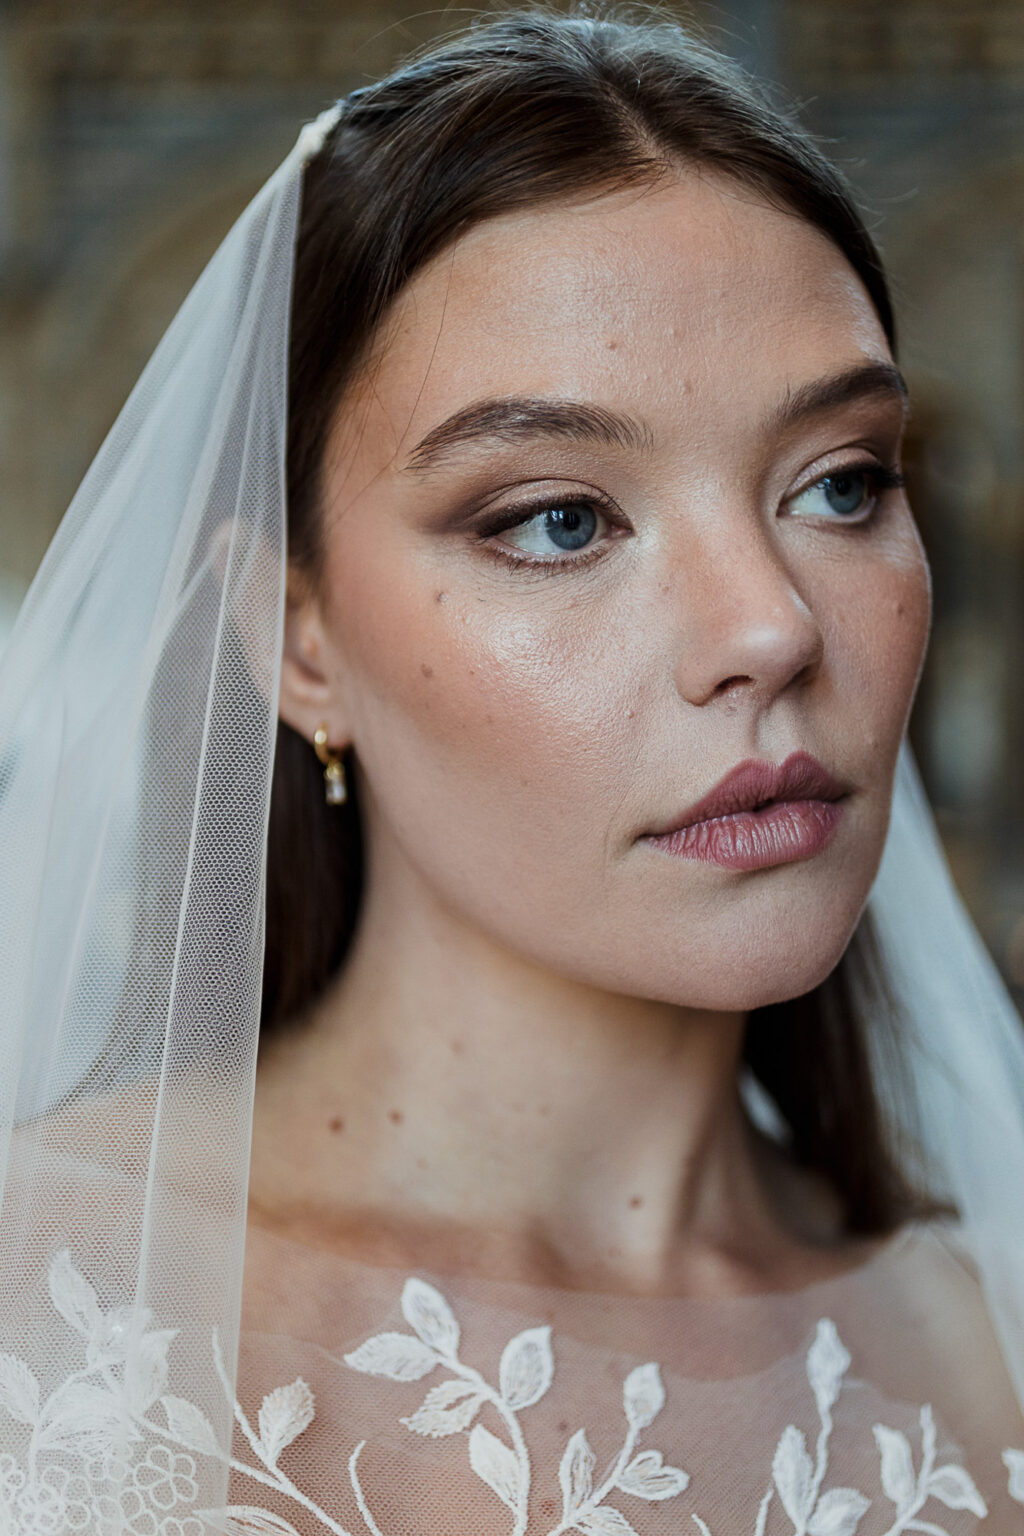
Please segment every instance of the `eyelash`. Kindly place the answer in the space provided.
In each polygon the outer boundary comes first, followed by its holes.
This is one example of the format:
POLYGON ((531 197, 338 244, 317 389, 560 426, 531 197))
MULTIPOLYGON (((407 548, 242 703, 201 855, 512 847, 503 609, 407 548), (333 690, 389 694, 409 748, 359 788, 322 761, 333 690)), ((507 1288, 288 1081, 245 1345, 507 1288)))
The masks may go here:
POLYGON ((549 510, 556 504, 561 508, 582 507, 596 508, 614 525, 614 503, 596 493, 587 495, 575 493, 562 497, 547 496, 506 508, 491 522, 478 528, 475 536, 483 551, 510 570, 519 573, 525 568, 547 574, 590 565, 606 554, 609 542, 607 538, 579 554, 554 557, 547 559, 512 554, 510 550, 488 542, 497 534, 516 527, 549 510))
MULTIPOLYGON (((590 495, 573 494, 565 497, 541 498, 504 509, 493 522, 478 528, 475 537, 482 550, 511 571, 519 573, 525 570, 550 574, 588 566, 606 555, 609 542, 607 538, 580 554, 541 559, 514 554, 489 541, 497 534, 516 527, 549 510, 555 503, 562 508, 577 506, 597 508, 612 522, 610 501, 596 494, 590 495)), ((827 479, 853 474, 862 474, 867 478, 875 500, 883 492, 904 488, 906 476, 893 465, 886 465, 873 461, 856 461, 837 466, 796 492, 789 500, 814 488, 827 479)), ((858 526, 872 522, 877 508, 873 507, 867 517, 849 521, 858 526)))

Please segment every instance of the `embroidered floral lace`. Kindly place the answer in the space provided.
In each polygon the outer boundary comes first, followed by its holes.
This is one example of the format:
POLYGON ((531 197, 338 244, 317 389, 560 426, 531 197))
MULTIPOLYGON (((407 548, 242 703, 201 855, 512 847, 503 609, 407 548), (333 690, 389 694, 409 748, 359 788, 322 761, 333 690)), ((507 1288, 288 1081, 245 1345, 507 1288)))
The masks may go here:
MULTIPOLYGON (((175 1391, 176 1329, 144 1313, 105 1308, 66 1250, 49 1265, 48 1289, 54 1315, 78 1337, 79 1368, 61 1382, 42 1384, 15 1354, 0 1355, 0 1530, 21 1536, 77 1531, 106 1536, 202 1536, 203 1531, 393 1536, 408 1532, 639 1536, 690 1530, 708 1536, 863 1536, 1024 1529, 1024 1454, 1024 1429, 1004 1445, 1016 1413, 991 1368, 981 1309, 963 1307, 970 1276, 941 1236, 911 1228, 857 1272, 792 1295, 689 1304, 668 1299, 560 1298, 577 1325, 565 1335, 539 1315, 560 1309, 550 1293, 537 1293, 538 1318, 510 1332, 520 1288, 454 1282, 465 1295, 469 1329, 440 1287, 420 1277, 391 1277, 252 1234, 256 1313, 265 1310, 291 1250, 296 1286, 325 1282, 300 1338, 254 1328, 242 1338, 242 1386, 236 1399, 215 1331, 208 1347, 236 1425, 230 1458, 205 1412, 175 1391), (924 1304, 907 1369, 917 1387, 925 1359, 935 1392, 923 1402, 891 1394, 862 1375, 856 1355, 858 1323, 876 1301, 893 1310, 895 1352, 903 1323, 913 1326, 915 1297, 924 1304), (230 1461, 232 1503, 219 1513, 200 1507, 198 1467, 211 1460, 230 1461), (637 1359, 613 1342, 628 1313, 627 1336, 665 1327, 663 1360, 637 1359), (332 1348, 315 1337, 328 1316, 342 1334, 377 1307, 381 1324, 350 1348, 332 1348), (679 1366, 701 1317, 716 1324, 695 1353, 701 1370, 717 1359, 720 1376, 687 1376, 679 1366), (816 1316, 798 1351, 783 1346, 823 1299, 847 1320, 816 1316), (962 1338, 934 1336, 934 1303, 945 1298, 962 1338), (274 1366, 290 1357, 303 1373, 279 1380, 274 1366), (974 1360, 977 1379, 959 1377, 965 1358, 974 1360), (738 1372, 756 1339, 754 1370, 738 1372)), ((308 1293, 295 1292, 282 1320, 293 1327, 308 1293)), ((868 1353, 878 1359, 880 1339, 875 1328, 868 1353)))

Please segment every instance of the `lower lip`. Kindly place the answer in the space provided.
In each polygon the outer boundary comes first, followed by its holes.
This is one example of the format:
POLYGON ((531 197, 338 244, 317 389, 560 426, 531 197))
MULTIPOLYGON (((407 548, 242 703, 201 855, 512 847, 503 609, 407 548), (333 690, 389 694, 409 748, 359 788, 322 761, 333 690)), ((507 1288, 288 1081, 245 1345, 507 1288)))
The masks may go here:
POLYGON ((843 814, 843 802, 806 799, 775 803, 762 810, 741 812, 701 821, 669 833, 648 836, 643 840, 670 854, 741 871, 753 871, 812 858, 824 850, 833 839, 843 814))

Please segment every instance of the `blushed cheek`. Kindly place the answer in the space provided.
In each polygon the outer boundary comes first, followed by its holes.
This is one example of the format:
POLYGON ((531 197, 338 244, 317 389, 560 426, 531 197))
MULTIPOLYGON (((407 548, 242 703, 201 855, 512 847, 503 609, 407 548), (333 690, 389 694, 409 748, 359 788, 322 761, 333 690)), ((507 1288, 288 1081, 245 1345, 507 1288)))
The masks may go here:
POLYGON ((890 664, 895 678, 903 683, 904 717, 909 712, 920 676, 926 652, 931 622, 932 595, 930 569, 916 529, 912 527, 908 529, 902 557, 893 565, 889 598, 892 613, 891 632, 893 639, 890 664))
POLYGON ((541 626, 532 626, 514 614, 497 614, 472 593, 455 592, 436 585, 406 586, 369 577, 362 591, 374 600, 355 592, 337 628, 338 650, 342 661, 339 685, 350 697, 354 739, 371 769, 392 751, 417 752, 424 772, 433 764, 451 771, 479 774, 493 783, 529 776, 538 770, 533 756, 559 714, 559 693, 564 677, 541 626))
POLYGON ((633 682, 644 658, 628 655, 623 633, 582 605, 563 608, 545 592, 490 594, 484 603, 474 590, 404 589, 369 580, 364 590, 375 595, 339 634, 339 649, 353 662, 356 678, 355 744, 383 815, 404 842, 426 821, 447 825, 446 846, 435 851, 442 868, 486 838, 492 879, 551 879, 552 861, 564 874, 603 856, 608 820, 631 778, 636 751, 633 682))
POLYGON ((850 627, 846 644, 848 664, 852 664, 862 701, 863 718, 869 723, 870 744, 875 748, 895 746, 903 730, 916 692, 927 644, 931 612, 931 592, 928 568, 918 543, 908 543, 898 556, 867 567, 858 583, 844 594, 843 607, 850 627))

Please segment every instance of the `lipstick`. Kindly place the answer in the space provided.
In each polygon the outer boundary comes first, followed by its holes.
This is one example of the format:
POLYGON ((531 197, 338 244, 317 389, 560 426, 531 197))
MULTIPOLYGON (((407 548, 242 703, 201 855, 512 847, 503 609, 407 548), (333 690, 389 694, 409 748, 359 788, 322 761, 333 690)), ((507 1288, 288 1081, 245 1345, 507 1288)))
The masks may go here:
POLYGON ((796 751, 778 766, 758 759, 746 759, 727 774, 705 796, 664 827, 644 835, 644 841, 666 853, 740 871, 751 871, 812 858, 825 849, 834 837, 842 818, 848 789, 807 752, 796 751))

